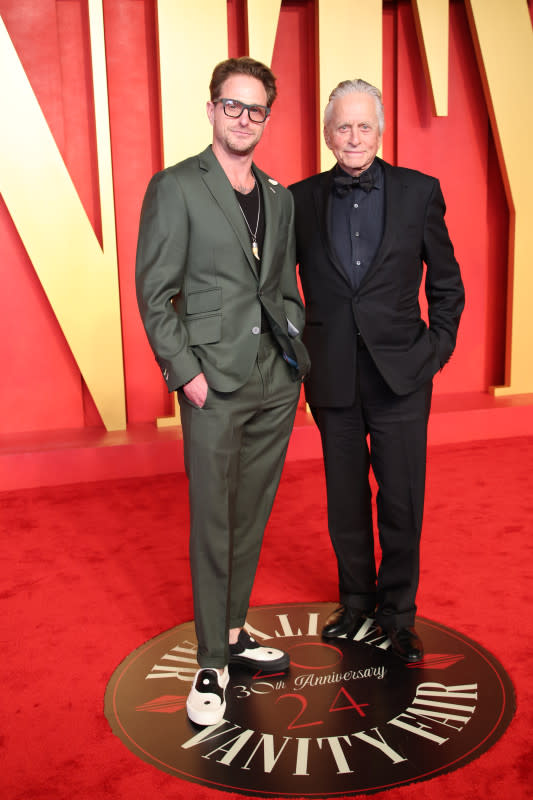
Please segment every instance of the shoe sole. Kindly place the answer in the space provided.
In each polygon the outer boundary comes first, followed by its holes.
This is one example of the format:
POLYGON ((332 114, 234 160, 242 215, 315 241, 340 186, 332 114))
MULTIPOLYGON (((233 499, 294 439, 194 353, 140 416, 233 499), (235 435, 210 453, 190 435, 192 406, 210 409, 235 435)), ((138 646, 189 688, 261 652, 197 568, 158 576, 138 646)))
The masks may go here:
POLYGON ((215 711, 207 711, 203 712, 190 709, 188 705, 186 707, 188 717, 193 723, 204 726, 208 726, 213 725, 219 722, 223 719, 226 708, 226 702, 220 708, 215 711))
POLYGON ((419 663, 424 657, 423 653, 418 656, 414 657, 410 657, 404 656, 400 654, 393 650, 392 653, 404 663, 407 664, 419 663))

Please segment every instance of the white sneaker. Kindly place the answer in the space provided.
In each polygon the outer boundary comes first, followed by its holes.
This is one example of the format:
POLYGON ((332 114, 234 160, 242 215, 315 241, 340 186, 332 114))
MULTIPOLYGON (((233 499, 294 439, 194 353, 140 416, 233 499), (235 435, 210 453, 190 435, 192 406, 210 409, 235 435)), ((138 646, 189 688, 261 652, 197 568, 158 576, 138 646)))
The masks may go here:
POLYGON ((262 646, 243 628, 239 634, 237 644, 230 644, 229 649, 230 653, 229 660, 229 664, 237 664, 248 667, 253 669, 265 671, 280 670, 284 671, 289 667, 290 661, 289 655, 283 651, 275 648, 262 646))
POLYGON ((227 665, 221 675, 216 668, 204 668, 197 671, 186 704, 186 708, 189 719, 194 723, 205 726, 216 724, 222 720, 226 708, 225 691, 229 681, 229 675, 227 665))

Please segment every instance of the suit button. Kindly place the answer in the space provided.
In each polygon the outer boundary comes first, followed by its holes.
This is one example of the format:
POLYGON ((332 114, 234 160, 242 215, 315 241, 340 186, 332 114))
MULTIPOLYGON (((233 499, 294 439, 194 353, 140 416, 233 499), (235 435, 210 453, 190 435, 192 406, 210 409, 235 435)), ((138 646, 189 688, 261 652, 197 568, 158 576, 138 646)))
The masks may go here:
POLYGON ((254 326, 252 329, 252 333, 256 335, 260 333, 260 328, 258 326, 254 326))

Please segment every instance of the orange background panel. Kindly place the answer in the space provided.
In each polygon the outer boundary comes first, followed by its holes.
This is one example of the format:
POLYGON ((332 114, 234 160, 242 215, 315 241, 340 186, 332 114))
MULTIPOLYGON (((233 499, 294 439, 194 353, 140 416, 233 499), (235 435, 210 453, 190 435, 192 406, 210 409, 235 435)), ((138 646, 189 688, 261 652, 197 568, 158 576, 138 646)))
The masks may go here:
MULTIPOLYGON (((449 116, 433 118, 409 0, 383 3, 383 89, 387 122, 383 151, 386 160, 433 174, 440 179, 448 207, 447 222, 463 273, 468 298, 455 355, 436 381, 435 395, 482 392, 504 380, 505 310, 509 216, 463 0, 451 0, 450 35, 449 116)), ((143 423, 171 413, 171 403, 145 337, 135 301, 134 266, 138 220, 144 191, 151 175, 161 167, 161 145, 155 0, 114 0, 104 4, 110 118, 128 423, 143 423)), ((5 205, 0 200, 0 240, 2 287, 0 294, 0 360, 3 378, 0 394, 0 433, 58 430, 102 425, 5 205)), ((0 11, 97 236, 100 224, 87 8, 83 1, 0 0, 0 11)), ((279 96, 273 109, 273 119, 257 152, 257 163, 286 185, 316 171, 322 109, 317 108, 316 8, 313 0, 283 2, 272 65, 278 79, 279 96)), ((232 56, 246 54, 245 2, 228 2, 229 51, 232 56)), ((208 96, 208 86, 198 103, 204 104, 208 96)), ((198 152, 209 142, 198 140, 198 152)), ((359 76, 339 75, 339 80, 359 76)))

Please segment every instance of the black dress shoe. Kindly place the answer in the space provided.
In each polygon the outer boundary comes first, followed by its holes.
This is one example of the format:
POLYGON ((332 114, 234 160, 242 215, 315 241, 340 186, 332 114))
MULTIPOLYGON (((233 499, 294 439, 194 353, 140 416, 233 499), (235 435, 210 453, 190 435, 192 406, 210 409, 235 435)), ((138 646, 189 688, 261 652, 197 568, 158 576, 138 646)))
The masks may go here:
POLYGON ((423 646, 413 627, 406 627, 387 633, 392 643, 392 651, 404 661, 408 663, 414 663, 421 660, 423 656, 423 646))
POLYGON ((322 632, 322 636, 326 638, 335 638, 345 635, 351 635, 359 629, 367 619, 366 613, 360 610, 341 605, 328 618, 322 632))

